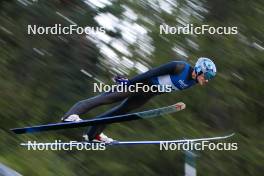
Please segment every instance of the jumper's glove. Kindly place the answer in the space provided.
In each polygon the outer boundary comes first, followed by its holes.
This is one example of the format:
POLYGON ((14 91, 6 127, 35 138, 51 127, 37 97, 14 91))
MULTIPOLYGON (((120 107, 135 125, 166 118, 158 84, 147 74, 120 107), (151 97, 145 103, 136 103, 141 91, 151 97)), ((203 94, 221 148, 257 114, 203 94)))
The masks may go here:
POLYGON ((114 77, 114 81, 118 84, 129 84, 129 82, 128 78, 122 75, 118 75, 114 77))

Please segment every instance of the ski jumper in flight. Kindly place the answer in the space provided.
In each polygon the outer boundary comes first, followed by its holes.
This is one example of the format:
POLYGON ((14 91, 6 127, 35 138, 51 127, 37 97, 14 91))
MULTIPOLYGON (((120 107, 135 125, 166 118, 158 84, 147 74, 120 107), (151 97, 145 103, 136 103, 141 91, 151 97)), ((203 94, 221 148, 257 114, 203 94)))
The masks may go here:
MULTIPOLYGON (((204 57, 200 57, 193 68, 189 63, 182 61, 173 61, 155 68, 151 69, 144 73, 138 75, 128 80, 127 78, 119 76, 115 78, 115 82, 129 85, 134 85, 137 83, 141 83, 148 86, 157 85, 164 86, 169 85, 173 91, 180 91, 191 87, 197 84, 202 86, 208 83, 208 81, 215 77, 216 73, 216 67, 212 60, 204 57)), ((83 120, 78 115, 86 114, 88 111, 101 105, 105 105, 114 103, 121 102, 121 103, 108 111, 96 117, 98 118, 109 117, 123 114, 127 114, 128 112, 140 107, 149 101, 153 97, 164 93, 160 92, 146 92, 141 90, 137 92, 131 92, 127 91, 121 92, 116 91, 106 92, 94 97, 80 101, 73 105, 70 109, 62 118, 62 122, 70 122, 79 121, 83 120)), ((106 126, 107 125, 98 125, 90 127, 83 136, 87 141, 105 142, 108 143, 113 141, 113 139, 108 137, 102 133, 106 126)))

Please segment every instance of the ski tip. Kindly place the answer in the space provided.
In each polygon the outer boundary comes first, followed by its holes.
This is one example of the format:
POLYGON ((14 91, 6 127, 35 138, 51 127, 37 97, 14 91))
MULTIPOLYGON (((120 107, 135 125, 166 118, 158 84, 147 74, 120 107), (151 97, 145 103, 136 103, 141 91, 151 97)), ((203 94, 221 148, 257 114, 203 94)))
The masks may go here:
POLYGON ((231 137, 235 135, 235 132, 232 133, 227 136, 227 137, 231 137))
POLYGON ((186 108, 186 107, 185 103, 181 102, 179 102, 174 105, 175 106, 177 110, 182 110, 186 108))

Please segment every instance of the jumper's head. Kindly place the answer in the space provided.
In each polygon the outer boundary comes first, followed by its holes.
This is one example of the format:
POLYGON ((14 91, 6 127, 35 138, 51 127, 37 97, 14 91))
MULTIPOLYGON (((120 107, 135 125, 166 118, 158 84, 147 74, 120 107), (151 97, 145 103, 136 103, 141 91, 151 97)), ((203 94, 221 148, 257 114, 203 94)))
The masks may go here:
POLYGON ((201 85, 202 85, 206 84, 209 80, 213 79, 216 75, 216 67, 214 63, 211 59, 203 57, 202 57, 197 60, 197 61, 194 68, 194 76, 197 82, 201 85))

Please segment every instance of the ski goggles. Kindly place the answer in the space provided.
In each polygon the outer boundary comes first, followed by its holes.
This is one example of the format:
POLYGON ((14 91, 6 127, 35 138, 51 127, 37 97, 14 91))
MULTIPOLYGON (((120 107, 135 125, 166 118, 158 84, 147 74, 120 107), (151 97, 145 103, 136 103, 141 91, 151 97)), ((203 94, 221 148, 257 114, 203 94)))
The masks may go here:
POLYGON ((203 74, 205 75, 204 76, 206 80, 210 80, 214 78, 215 77, 215 73, 211 72, 207 72, 203 74))

